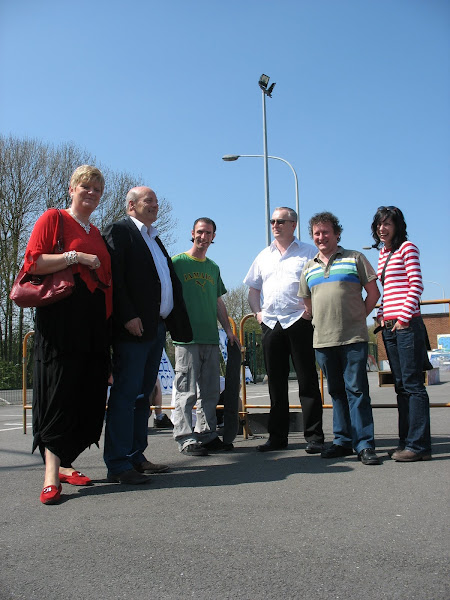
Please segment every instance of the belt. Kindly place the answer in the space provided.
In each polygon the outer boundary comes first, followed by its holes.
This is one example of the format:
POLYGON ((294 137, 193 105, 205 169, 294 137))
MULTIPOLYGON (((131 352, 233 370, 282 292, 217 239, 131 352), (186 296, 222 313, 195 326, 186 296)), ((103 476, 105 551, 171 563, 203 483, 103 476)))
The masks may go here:
POLYGON ((385 320, 384 323, 385 328, 390 329, 392 329, 397 321, 396 319, 393 319, 389 320, 385 320))

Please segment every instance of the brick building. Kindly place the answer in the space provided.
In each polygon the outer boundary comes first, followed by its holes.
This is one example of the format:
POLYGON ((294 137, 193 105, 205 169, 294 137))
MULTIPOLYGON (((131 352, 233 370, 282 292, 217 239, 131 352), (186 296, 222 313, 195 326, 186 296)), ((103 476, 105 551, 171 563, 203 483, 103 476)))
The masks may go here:
MULTIPOLYGON (((431 349, 437 349, 437 335, 444 334, 450 334, 450 323, 449 312, 444 313, 422 314, 422 315, 429 337, 431 349)), ((387 360, 385 348, 383 342, 381 333, 377 335, 378 361, 387 360)))

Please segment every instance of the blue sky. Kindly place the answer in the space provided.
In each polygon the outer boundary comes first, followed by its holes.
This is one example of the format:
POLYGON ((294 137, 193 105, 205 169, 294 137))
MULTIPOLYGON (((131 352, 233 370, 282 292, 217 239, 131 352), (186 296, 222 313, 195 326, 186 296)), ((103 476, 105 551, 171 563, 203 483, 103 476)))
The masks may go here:
MULTIPOLYGON (((264 72, 277 84, 272 99, 267 99, 268 152, 287 159, 299 173, 301 238, 308 242, 307 221, 313 213, 327 209, 338 215, 344 228, 342 244, 357 250, 371 243, 370 222, 379 205, 398 205, 405 213, 410 239, 420 247, 424 280, 438 282, 440 286, 425 282, 424 299, 442 298, 442 286, 450 297, 449 241, 450 155, 450 2, 446 0, 132 0, 0 0, 0 65, 3 85, 0 94, 0 133, 27 136, 56 144, 71 141, 92 153, 103 164, 138 175, 171 203, 178 221, 176 252, 189 249, 191 224, 197 216, 211 216, 218 224, 217 238, 208 255, 220 265, 226 287, 239 286, 254 257, 265 246, 264 184, 263 159, 245 157, 231 164, 220 160, 223 154, 263 154, 261 93, 257 83, 264 72)), ((273 160, 269 162, 270 206, 295 205, 294 178, 287 165, 273 160)), ((377 263, 375 250, 365 252, 373 264, 377 263)))

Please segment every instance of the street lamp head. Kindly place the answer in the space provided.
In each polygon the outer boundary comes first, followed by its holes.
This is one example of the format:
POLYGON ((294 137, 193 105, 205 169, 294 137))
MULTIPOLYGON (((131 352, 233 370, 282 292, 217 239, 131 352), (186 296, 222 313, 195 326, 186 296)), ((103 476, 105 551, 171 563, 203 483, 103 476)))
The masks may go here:
POLYGON ((269 83, 270 77, 264 74, 262 74, 260 78, 258 83, 260 88, 264 91, 266 91, 268 83, 269 83))
POLYGON ((274 88, 276 84, 277 83, 272 83, 270 87, 269 88, 266 93, 268 97, 272 97, 272 93, 274 88))
POLYGON ((236 161, 241 156, 239 155, 224 155, 221 159, 227 162, 236 161))

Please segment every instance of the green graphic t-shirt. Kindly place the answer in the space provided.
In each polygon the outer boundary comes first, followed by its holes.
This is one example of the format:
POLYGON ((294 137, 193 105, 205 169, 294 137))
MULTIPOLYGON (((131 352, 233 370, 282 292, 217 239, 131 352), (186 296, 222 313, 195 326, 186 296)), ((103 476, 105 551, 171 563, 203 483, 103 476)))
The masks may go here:
POLYGON ((176 273, 182 284, 183 293, 193 332, 193 340, 189 343, 208 344, 219 344, 217 321, 217 298, 226 293, 226 289, 222 281, 218 265, 208 258, 202 259, 197 259, 185 253, 181 253, 172 258, 173 265, 176 273))

